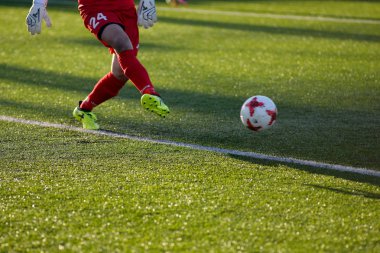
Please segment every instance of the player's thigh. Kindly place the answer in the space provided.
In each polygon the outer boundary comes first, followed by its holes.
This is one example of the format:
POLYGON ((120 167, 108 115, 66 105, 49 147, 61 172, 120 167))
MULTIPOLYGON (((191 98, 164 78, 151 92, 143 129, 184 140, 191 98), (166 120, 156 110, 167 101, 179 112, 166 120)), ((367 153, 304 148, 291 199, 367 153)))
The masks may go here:
POLYGON ((126 50, 133 50, 133 46, 131 41, 128 35, 124 30, 122 26, 118 24, 107 24, 104 28, 100 36, 100 39, 116 50, 119 53, 126 50))

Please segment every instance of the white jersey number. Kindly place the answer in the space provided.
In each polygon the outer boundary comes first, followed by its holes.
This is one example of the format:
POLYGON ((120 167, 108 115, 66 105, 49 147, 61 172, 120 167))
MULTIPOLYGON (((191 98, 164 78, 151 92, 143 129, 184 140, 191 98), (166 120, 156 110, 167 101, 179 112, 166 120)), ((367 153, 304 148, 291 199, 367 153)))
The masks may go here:
POLYGON ((107 18, 103 13, 99 13, 98 12, 97 17, 91 17, 89 22, 90 26, 94 29, 98 26, 100 22, 98 21, 103 20, 105 20, 106 22, 107 18))

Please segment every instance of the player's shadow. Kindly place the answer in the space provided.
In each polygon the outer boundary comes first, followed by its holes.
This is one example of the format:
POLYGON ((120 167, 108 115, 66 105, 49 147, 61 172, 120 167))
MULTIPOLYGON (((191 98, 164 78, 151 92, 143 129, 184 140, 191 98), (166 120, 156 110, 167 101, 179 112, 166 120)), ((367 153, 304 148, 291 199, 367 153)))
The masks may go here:
POLYGON ((260 25, 254 24, 247 24, 204 20, 191 19, 168 17, 163 16, 159 18, 161 22, 176 24, 180 25, 189 26, 210 27, 220 29, 227 29, 236 31, 253 32, 260 32, 272 34, 292 36, 308 37, 329 39, 350 40, 370 42, 380 42, 380 36, 377 35, 367 34, 349 33, 340 31, 336 31, 316 30, 312 29, 280 26, 260 25))

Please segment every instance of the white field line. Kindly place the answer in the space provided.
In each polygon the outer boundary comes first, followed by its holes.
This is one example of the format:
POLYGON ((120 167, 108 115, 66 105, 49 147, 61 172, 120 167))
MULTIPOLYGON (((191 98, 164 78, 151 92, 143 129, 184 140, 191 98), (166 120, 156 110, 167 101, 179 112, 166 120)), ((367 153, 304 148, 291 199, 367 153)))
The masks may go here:
POLYGON ((101 130, 88 130, 81 128, 60 124, 45 122, 23 119, 0 115, 0 121, 12 122, 42 127, 46 127, 86 133, 125 139, 168 145, 179 147, 184 147, 197 150, 209 151, 214 152, 251 158, 276 162, 294 164, 319 168, 353 173, 378 177, 380 177, 380 171, 371 170, 334 164, 330 164, 292 158, 274 156, 256 153, 252 152, 248 152, 218 148, 185 143, 166 140, 157 140, 148 138, 132 136, 125 134, 112 132, 101 130))
POLYGON ((312 21, 330 22, 341 23, 346 23, 369 24, 380 24, 380 20, 368 19, 341 18, 328 17, 320 16, 304 16, 300 15, 280 14, 265 13, 245 12, 229 11, 207 10, 201 9, 183 8, 179 8, 159 7, 158 10, 173 12, 184 12, 211 15, 233 16, 262 18, 279 19, 291 20, 312 21))

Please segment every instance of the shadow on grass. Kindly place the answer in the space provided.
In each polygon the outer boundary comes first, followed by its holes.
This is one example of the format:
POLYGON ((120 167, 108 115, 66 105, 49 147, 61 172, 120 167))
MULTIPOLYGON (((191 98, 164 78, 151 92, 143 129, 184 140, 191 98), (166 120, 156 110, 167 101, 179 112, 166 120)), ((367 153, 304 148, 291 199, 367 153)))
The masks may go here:
MULTIPOLYGON (((158 50, 162 52, 172 52, 180 50, 183 50, 183 47, 181 45, 177 46, 166 44, 161 44, 146 42, 140 42, 139 48, 142 50, 148 49, 151 50, 158 50)), ((104 48, 106 50, 102 43, 95 38, 90 36, 89 36, 85 38, 72 38, 74 37, 64 39, 64 43, 73 44, 77 44, 85 46, 91 46, 100 48, 104 48)))
POLYGON ((66 91, 68 90, 82 92, 90 92, 93 86, 98 80, 90 78, 82 77, 71 75, 64 73, 59 73, 51 71, 47 71, 16 66, 5 64, 0 63, 0 75, 2 80, 8 80, 12 82, 21 83, 43 88, 46 87, 53 88, 66 91))
POLYGON ((15 117, 20 117, 20 118, 25 116, 25 119, 32 119, 27 117, 31 115, 40 115, 45 117, 47 116, 53 117, 56 121, 60 121, 67 125, 67 119, 71 119, 73 123, 74 121, 72 118, 72 111, 75 105, 68 104, 66 109, 59 106, 53 104, 45 105, 16 101, 5 99, 0 99, 0 106, 3 108, 8 108, 7 112, 8 110, 12 114, 19 114, 15 117))
POLYGON ((287 27, 281 27, 265 25, 259 25, 225 22, 211 21, 191 19, 187 19, 170 17, 166 17, 162 16, 164 17, 160 17, 160 22, 182 25, 192 26, 207 27, 222 29, 227 29, 236 31, 253 32, 259 32, 271 34, 293 36, 308 37, 328 39, 351 40, 369 42, 380 42, 380 36, 367 34, 348 33, 339 31, 333 31, 315 30, 303 28, 287 27))
MULTIPOLYGON (((340 188, 328 187, 319 185, 311 184, 306 184, 304 185, 319 189, 331 191, 338 193, 355 196, 362 196, 366 198, 376 199, 380 199, 380 194, 370 192, 359 190, 354 190, 345 188, 345 189, 340 188)), ((374 184, 378 186, 380 185, 378 184, 374 184)))
MULTIPOLYGON (((272 166, 276 164, 286 166, 293 169, 304 171, 309 173, 330 176, 347 180, 351 181, 371 184, 376 186, 380 186, 380 178, 378 177, 366 175, 350 172, 346 172, 314 167, 300 165, 287 163, 275 162, 258 159, 253 158, 234 155, 227 155, 235 159, 243 161, 250 162, 254 164, 258 164, 272 166)), ((351 192, 340 189, 326 187, 314 185, 308 185, 315 187, 323 188, 337 192, 354 195, 362 195, 366 197, 374 198, 379 199, 380 195, 375 193, 363 193, 365 192, 351 194, 351 192)))

